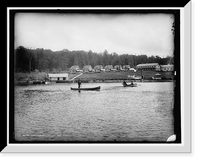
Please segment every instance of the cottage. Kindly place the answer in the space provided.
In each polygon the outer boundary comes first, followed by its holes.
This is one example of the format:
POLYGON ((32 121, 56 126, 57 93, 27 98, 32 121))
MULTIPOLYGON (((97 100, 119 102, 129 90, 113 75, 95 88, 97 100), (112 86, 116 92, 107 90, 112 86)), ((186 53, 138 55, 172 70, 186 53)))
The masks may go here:
POLYGON ((76 73, 77 71, 78 69, 79 71, 79 66, 77 65, 72 66, 69 70, 70 73, 76 73))
POLYGON ((93 70, 91 65, 85 65, 83 68, 83 72, 92 72, 93 70))
POLYGON ((112 70, 113 68, 113 66, 111 65, 106 65, 104 69, 105 69, 106 72, 108 72, 112 70))
POLYGON ((101 65, 97 65, 94 67, 94 71, 97 72, 101 72, 103 68, 103 66, 101 65))
POLYGON ((69 80, 69 76, 68 73, 60 73, 56 74, 48 74, 48 76, 51 82, 52 81, 56 81, 65 80, 69 80))
POLYGON ((135 67, 139 70, 155 70, 159 71, 160 66, 159 65, 158 63, 148 63, 146 64, 139 64, 135 67))
POLYGON ((115 65, 114 68, 115 69, 118 71, 119 71, 123 68, 122 67, 121 65, 115 65))
POLYGON ((130 65, 123 65, 123 69, 125 70, 129 70, 130 69, 130 65))

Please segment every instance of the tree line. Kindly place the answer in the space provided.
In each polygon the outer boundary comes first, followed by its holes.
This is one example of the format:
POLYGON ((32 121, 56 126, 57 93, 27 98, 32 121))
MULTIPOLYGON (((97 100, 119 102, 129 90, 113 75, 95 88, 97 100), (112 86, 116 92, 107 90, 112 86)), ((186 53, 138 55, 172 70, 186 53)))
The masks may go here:
POLYGON ((82 51, 84 50, 71 51, 64 49, 60 51, 53 51, 49 49, 45 49, 41 48, 33 49, 26 48, 22 46, 20 46, 15 49, 14 57, 15 67, 15 72, 29 72, 37 70, 40 71, 52 72, 65 71, 69 70, 70 67, 74 65, 78 65, 81 69, 85 65, 91 65, 94 69, 94 66, 99 65, 104 65, 102 66, 111 65, 130 65, 130 67, 136 67, 136 65, 143 63, 158 63, 162 65, 171 64, 173 64, 173 57, 168 56, 163 58, 162 58, 158 56, 153 56, 153 55, 149 57, 147 55, 143 54, 139 55, 127 54, 118 55, 117 53, 110 53, 106 50, 102 52, 98 53, 91 51, 82 51))

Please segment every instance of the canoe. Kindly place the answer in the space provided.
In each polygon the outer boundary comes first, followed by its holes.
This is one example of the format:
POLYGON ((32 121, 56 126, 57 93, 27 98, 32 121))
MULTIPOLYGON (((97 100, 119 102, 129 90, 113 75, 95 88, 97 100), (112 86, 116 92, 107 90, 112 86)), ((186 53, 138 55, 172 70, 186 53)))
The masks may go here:
POLYGON ((88 88, 72 88, 71 86, 71 90, 100 90, 100 86, 96 87, 88 88))

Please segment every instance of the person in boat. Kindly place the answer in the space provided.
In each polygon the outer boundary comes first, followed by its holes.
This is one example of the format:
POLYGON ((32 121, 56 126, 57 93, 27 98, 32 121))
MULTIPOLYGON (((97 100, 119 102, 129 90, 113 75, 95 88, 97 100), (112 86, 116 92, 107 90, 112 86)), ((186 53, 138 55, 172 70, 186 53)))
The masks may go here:
POLYGON ((126 81, 124 79, 123 84, 123 85, 127 85, 126 81))
POLYGON ((78 88, 80 88, 81 84, 80 78, 78 81, 78 88))
POLYGON ((131 81, 131 85, 134 85, 133 81, 131 81))

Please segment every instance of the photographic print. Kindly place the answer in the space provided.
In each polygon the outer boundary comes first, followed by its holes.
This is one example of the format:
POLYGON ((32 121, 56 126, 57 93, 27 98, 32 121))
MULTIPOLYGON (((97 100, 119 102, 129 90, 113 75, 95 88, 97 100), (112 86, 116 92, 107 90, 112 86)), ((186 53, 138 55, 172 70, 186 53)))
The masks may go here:
POLYGON ((59 144, 63 145, 92 144, 107 144, 119 146, 125 144, 149 144, 167 145, 182 144, 183 140, 181 98, 181 52, 180 28, 181 14, 180 9, 97 9, 68 9, 44 9, 18 9, 10 10, 9 24, 10 28, 10 53, 9 58, 10 62, 9 89, 10 96, 9 109, 9 135, 8 140, 10 144, 59 144))

